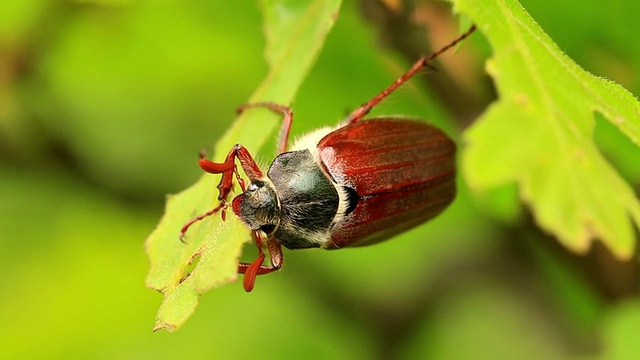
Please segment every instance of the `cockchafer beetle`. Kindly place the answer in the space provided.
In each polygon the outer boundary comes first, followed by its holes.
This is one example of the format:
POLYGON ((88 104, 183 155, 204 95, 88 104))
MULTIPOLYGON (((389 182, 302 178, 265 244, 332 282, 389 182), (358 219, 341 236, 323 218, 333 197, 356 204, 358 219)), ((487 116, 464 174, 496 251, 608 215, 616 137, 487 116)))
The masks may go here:
POLYGON ((289 149, 288 139, 293 119, 292 110, 288 107, 266 102, 246 104, 238 108, 239 112, 255 107, 264 107, 284 115, 279 138, 279 152, 265 176, 246 148, 239 144, 235 145, 222 163, 211 162, 202 154, 198 164, 205 172, 223 175, 218 186, 220 205, 188 222, 181 229, 181 240, 192 224, 219 211, 224 221, 228 205, 227 201, 234 177, 243 191, 232 200, 231 206, 234 212, 253 232, 259 255, 252 263, 239 263, 238 272, 245 274, 243 285, 247 293, 253 289, 256 276, 280 269, 283 262, 282 246, 291 249, 315 248, 336 249, 374 244, 417 226, 438 215, 453 201, 456 192, 455 179, 455 143, 440 130, 433 126, 416 120, 390 117, 363 118, 370 110, 434 59, 467 37, 476 29, 472 27, 442 49, 420 59, 389 87, 354 111, 339 126, 322 128, 305 135, 289 149), (251 182, 246 186, 239 174, 236 159, 251 182), (271 265, 263 265, 265 258, 263 244, 268 249, 271 265))

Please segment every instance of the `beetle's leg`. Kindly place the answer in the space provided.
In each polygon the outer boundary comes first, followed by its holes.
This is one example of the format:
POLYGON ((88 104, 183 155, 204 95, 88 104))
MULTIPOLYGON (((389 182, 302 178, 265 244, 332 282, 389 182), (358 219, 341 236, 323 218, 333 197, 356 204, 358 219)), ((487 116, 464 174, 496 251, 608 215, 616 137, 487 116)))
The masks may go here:
POLYGON ((269 102, 260 102, 256 103, 250 103, 241 105, 237 109, 238 114, 242 112, 247 108, 260 107, 265 107, 275 112, 281 113, 284 115, 282 124, 279 135, 279 152, 281 153, 287 151, 287 145, 290 132, 292 125, 293 117, 293 113, 291 108, 273 103, 269 102))
POLYGON ((281 247, 277 240, 273 238, 267 239, 267 246, 270 256, 271 266, 262 265, 265 257, 262 247, 262 241, 258 232, 254 230, 254 235, 258 249, 259 255, 252 263, 240 263, 238 267, 238 272, 245 275, 243 281, 243 286, 246 292, 250 292, 253 288, 255 284, 255 280, 256 276, 270 273, 281 268, 283 261, 283 256, 281 247))
POLYGON ((212 209, 190 220, 186 223, 183 226, 180 233, 180 239, 184 244, 184 238, 189 227, 193 224, 217 212, 222 209, 222 217, 224 221, 226 217, 226 213, 227 201, 221 201, 219 205, 212 209))
POLYGON ((224 162, 218 163, 206 159, 203 151, 200 154, 199 166, 206 172, 214 174, 222 174, 221 180, 218 186, 219 192, 218 200, 220 200, 220 204, 207 212, 192 219, 182 227, 180 239, 183 240, 187 230, 193 224, 221 210, 221 216, 224 221, 226 219, 227 199, 229 194, 232 189, 232 183, 234 175, 243 192, 245 191, 245 184, 238 171, 235 161, 237 157, 244 171, 250 179, 260 178, 264 175, 246 148, 237 143, 228 154, 224 162))
POLYGON ((203 157, 199 161, 199 166, 206 172, 214 174, 222 174, 221 180, 218 186, 219 192, 218 200, 227 200, 228 195, 232 188, 232 182, 234 175, 241 187, 243 192, 245 191, 244 182, 238 172, 235 162, 236 157, 240 161, 241 167, 250 179, 262 178, 262 172, 246 148, 237 143, 228 154, 224 162, 220 163, 216 163, 203 157))
POLYGON ((366 103, 362 105, 350 114, 344 121, 344 123, 353 123, 363 118, 374 107, 390 94, 416 74, 423 67, 429 67, 428 63, 460 42, 470 35, 476 28, 474 24, 464 33, 450 43, 441 48, 435 52, 429 55, 421 57, 410 69, 387 88, 366 103))

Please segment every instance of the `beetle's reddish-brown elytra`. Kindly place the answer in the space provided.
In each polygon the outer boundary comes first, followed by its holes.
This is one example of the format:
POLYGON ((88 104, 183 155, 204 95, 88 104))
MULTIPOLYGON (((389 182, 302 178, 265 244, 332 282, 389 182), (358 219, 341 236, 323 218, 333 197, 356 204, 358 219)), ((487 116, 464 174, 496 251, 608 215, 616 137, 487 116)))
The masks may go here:
POLYGON ((306 135, 289 148, 288 140, 293 118, 291 108, 271 103, 244 104, 237 110, 242 111, 252 107, 264 107, 283 114, 283 123, 280 134, 279 152, 266 174, 262 172, 247 149, 238 143, 229 153, 223 163, 215 163, 202 156, 198 164, 205 172, 222 175, 218 188, 220 204, 212 210, 189 221, 182 228, 181 239, 192 224, 219 211, 224 221, 234 178, 243 191, 230 202, 233 211, 253 233, 259 256, 251 263, 239 263, 238 272, 245 274, 243 285, 247 292, 252 290, 257 275, 269 273, 279 269, 283 262, 281 246, 291 249, 313 248, 336 249, 374 244, 419 225, 436 216, 452 202, 455 196, 455 143, 441 131, 433 126, 419 121, 391 117, 363 118, 370 110, 435 58, 468 36, 475 30, 473 26, 448 45, 430 55, 423 57, 389 87, 350 114, 340 125, 334 128, 323 128, 306 135), (250 182, 247 186, 239 173, 236 158, 250 182), (271 265, 263 265, 265 259, 264 246, 269 251, 271 265))

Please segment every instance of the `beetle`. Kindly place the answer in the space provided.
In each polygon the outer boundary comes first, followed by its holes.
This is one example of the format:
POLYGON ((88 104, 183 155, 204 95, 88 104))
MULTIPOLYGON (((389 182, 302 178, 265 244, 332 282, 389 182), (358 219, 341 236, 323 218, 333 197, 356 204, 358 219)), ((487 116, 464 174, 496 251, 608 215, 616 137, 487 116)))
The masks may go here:
POLYGON ((474 26, 435 53, 420 58, 409 70, 379 94, 355 110, 335 128, 327 127, 316 130, 304 136, 289 148, 288 139, 293 119, 293 111, 288 107, 268 102, 246 104, 239 107, 238 112, 257 107, 263 107, 282 114, 283 120, 278 142, 279 152, 266 173, 262 171, 246 148, 238 144, 231 149, 224 162, 218 163, 208 160, 202 152, 198 165, 206 172, 220 175, 218 206, 186 223, 181 230, 181 240, 192 224, 220 211, 224 221, 229 204, 227 200, 235 178, 242 190, 231 202, 231 209, 253 233, 259 255, 252 263, 239 263, 238 272, 245 275, 243 282, 244 290, 249 292, 253 289, 257 275, 266 274, 280 269, 283 263, 282 246, 289 249, 321 248, 329 250, 375 244, 419 225, 441 213, 453 200, 456 194, 455 175, 455 143, 439 129, 426 123, 410 119, 390 117, 363 118, 370 110, 434 59, 467 37, 476 29, 474 26), (247 186, 239 173, 236 159, 250 181, 247 186), (268 250, 271 265, 264 265, 265 256, 263 246, 268 250))

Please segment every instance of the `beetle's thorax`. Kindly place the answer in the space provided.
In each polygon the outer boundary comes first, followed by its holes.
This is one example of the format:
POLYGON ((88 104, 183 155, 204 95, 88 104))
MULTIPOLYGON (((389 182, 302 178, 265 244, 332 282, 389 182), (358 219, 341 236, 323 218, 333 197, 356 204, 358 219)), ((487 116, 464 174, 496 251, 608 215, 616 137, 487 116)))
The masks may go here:
POLYGON ((248 227, 253 230, 261 230, 267 235, 273 233, 279 225, 280 221, 280 205, 278 197, 273 184, 267 177, 263 179, 254 179, 248 186, 245 192, 235 197, 232 204, 233 210, 248 227))
POLYGON ((338 208, 339 198, 335 186, 308 149, 280 153, 274 160, 267 174, 272 183, 277 194, 280 207, 280 218, 278 227, 274 234, 275 237, 280 244, 290 249, 295 249, 315 247, 323 247, 330 239, 330 228, 338 208))

